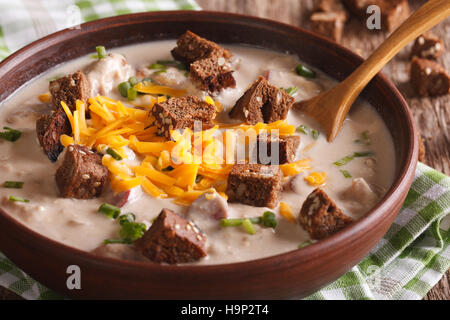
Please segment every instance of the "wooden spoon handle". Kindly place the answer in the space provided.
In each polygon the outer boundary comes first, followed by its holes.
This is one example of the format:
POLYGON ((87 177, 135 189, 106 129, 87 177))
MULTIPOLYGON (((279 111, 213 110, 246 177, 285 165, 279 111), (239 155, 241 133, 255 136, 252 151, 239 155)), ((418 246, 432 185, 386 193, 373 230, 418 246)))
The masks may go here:
POLYGON ((428 30, 450 15, 450 0, 430 0, 414 13, 379 46, 363 64, 359 67, 347 78, 338 86, 343 90, 348 98, 348 111, 352 103, 368 83, 382 68, 390 60, 404 47, 412 40, 428 30))

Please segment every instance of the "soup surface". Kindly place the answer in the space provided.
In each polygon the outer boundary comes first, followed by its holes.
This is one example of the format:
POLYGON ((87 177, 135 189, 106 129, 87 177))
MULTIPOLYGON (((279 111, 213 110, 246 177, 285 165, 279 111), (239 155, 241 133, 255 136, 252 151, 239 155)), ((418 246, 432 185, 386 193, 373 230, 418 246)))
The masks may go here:
MULTIPOLYGON (((54 163, 50 162, 38 144, 35 128, 36 118, 50 110, 50 105, 42 102, 37 98, 48 91, 49 79, 81 70, 85 72, 91 85, 91 97, 98 94, 117 100, 122 100, 126 106, 133 106, 118 93, 117 85, 132 76, 139 78, 150 77, 154 81, 204 98, 206 94, 195 89, 184 73, 176 68, 168 68, 166 72, 158 74, 146 67, 158 60, 171 60, 170 50, 175 46, 175 41, 159 41, 109 50, 110 56, 102 60, 97 60, 89 56, 78 59, 57 67, 27 84, 0 106, 0 126, 13 128, 22 131, 22 136, 14 143, 0 139, 0 176, 2 181, 24 181, 23 189, 0 188, 0 206, 10 214, 28 227, 50 238, 76 248, 122 259, 143 259, 129 245, 117 244, 103 245, 104 240, 119 238, 120 224, 97 211, 103 202, 110 202, 112 191, 107 189, 99 199, 85 200, 59 198, 54 176, 64 154, 54 163), (10 195, 29 199, 28 203, 9 201, 10 195)), ((316 122, 291 108, 286 122, 299 128, 294 133, 302 138, 296 156, 296 160, 309 159, 308 168, 296 175, 284 179, 284 188, 280 200, 288 205, 296 217, 306 197, 317 186, 304 179, 313 172, 326 174, 326 179, 321 187, 337 204, 345 214, 356 220, 362 217, 382 198, 393 182, 395 171, 395 154, 392 140, 384 123, 372 106, 363 100, 357 100, 338 137, 329 144, 316 122), (334 163, 356 152, 370 152, 369 156, 357 157, 339 166, 334 163)), ((207 256, 196 264, 219 264, 243 261, 266 257, 296 249, 309 238, 308 233, 298 224, 280 215, 279 205, 273 209, 254 207, 236 203, 226 203, 228 218, 258 217, 268 210, 274 212, 278 223, 276 228, 265 228, 255 224, 256 234, 249 234, 241 227, 221 227, 219 221, 211 218, 201 210, 201 204, 191 206, 174 203, 173 198, 155 198, 142 191, 141 187, 136 187, 121 212, 134 212, 137 221, 150 225, 164 207, 185 215, 196 223, 207 237, 207 256)), ((237 85, 235 89, 226 89, 212 98, 224 107, 215 119, 221 124, 238 124, 228 117, 228 112, 249 86, 260 75, 267 75, 270 83, 278 87, 293 88, 290 94, 298 101, 314 96, 336 83, 316 70, 318 76, 313 79, 301 77, 293 71, 300 62, 295 56, 242 46, 224 46, 234 54, 233 63, 234 75, 237 85)), ((124 148, 129 156, 124 162, 131 163, 137 160, 130 148, 124 148)), ((145 105, 147 96, 140 96, 133 104, 145 105)), ((225 125, 214 134, 224 133, 225 125)))

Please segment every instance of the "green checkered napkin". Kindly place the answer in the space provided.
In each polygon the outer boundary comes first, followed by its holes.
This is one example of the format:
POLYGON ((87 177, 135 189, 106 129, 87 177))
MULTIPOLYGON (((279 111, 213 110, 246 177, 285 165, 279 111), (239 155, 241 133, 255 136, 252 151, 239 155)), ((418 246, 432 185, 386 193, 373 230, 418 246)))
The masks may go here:
MULTIPOLYGON (((389 231, 365 259, 338 280, 306 299, 421 299, 435 285, 450 266, 450 182, 450 178, 424 165, 419 163, 413 184, 402 209, 389 231)), ((0 60, 35 39, 60 29, 75 26, 83 22, 114 15, 154 10, 185 9, 199 9, 194 0, 48 0, 0 0, 0 60)), ((5 287, 27 299, 61 299, 60 295, 44 287, 16 267, 13 263, 0 253, 0 285, 5 287)))

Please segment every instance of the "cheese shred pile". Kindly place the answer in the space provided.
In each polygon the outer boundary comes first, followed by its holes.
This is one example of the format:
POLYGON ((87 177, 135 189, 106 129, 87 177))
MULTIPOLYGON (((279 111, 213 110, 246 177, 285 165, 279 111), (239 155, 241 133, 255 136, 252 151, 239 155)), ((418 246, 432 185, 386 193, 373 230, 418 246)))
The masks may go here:
MULTIPOLYGON (((204 193, 217 192, 227 200, 225 192, 228 175, 233 165, 233 159, 229 159, 224 149, 235 148, 235 141, 233 144, 229 131, 241 130, 245 132, 251 128, 257 133, 274 129, 278 130, 280 135, 293 135, 296 128, 285 121, 279 121, 269 124, 259 123, 253 126, 247 125, 217 125, 210 129, 195 133, 189 129, 171 131, 169 142, 156 134, 157 130, 150 112, 154 105, 165 101, 170 96, 179 96, 185 94, 181 91, 164 86, 148 85, 137 88, 139 92, 148 95, 150 104, 133 108, 118 100, 102 96, 89 99, 87 107, 82 101, 76 101, 76 109, 72 112, 64 102, 60 102, 72 126, 72 136, 62 135, 60 139, 62 145, 66 147, 72 144, 80 144, 94 149, 103 154, 102 163, 109 169, 112 189, 116 192, 123 192, 139 186, 149 195, 156 198, 172 198, 176 204, 187 206, 204 193), (221 129, 227 129, 225 134, 219 135, 221 129), (90 114, 90 119, 86 119, 86 109, 90 114)), ((285 176, 292 176, 311 168, 309 158, 280 166, 285 176)), ((216 106, 218 112, 224 108, 207 95, 205 101, 216 106)))

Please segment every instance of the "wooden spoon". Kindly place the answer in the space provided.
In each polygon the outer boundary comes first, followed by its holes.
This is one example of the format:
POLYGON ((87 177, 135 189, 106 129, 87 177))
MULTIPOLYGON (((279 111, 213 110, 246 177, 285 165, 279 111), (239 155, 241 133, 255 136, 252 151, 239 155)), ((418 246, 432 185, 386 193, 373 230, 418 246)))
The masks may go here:
POLYGON ((450 0, 430 0, 412 15, 381 44, 364 63, 357 68, 354 72, 343 81, 335 87, 316 96, 308 100, 298 102, 294 104, 294 108, 298 108, 308 115, 316 119, 322 126, 326 133, 329 142, 333 141, 337 135, 354 101, 369 82, 382 68, 392 58, 404 47, 412 40, 428 30, 450 15, 450 0))

